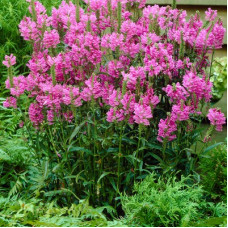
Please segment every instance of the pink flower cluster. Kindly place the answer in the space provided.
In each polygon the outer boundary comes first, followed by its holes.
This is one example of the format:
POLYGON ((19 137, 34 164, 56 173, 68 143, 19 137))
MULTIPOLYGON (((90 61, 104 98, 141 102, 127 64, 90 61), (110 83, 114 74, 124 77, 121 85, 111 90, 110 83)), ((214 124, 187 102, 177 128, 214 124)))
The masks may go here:
POLYGON ((4 65, 8 68, 16 64, 16 57, 12 54, 9 56, 6 55, 5 58, 6 59, 2 62, 3 64, 4 65))
MULTIPOLYGON (((51 124, 58 120, 71 122, 74 118, 72 107, 80 112, 80 108, 91 102, 104 110, 107 114, 107 121, 112 122, 126 121, 130 124, 140 124, 148 126, 152 123, 158 126, 158 140, 162 142, 165 139, 170 141, 176 138, 176 131, 180 122, 186 123, 192 115, 199 113, 200 103, 210 101, 212 85, 206 74, 206 68, 209 61, 208 54, 212 49, 221 47, 225 31, 221 21, 216 19, 216 12, 209 9, 206 13, 208 24, 204 25, 198 14, 187 20, 186 11, 182 11, 168 7, 150 6, 145 7, 146 0, 90 0, 86 11, 72 3, 63 1, 58 9, 53 8, 51 16, 47 16, 44 6, 36 0, 33 6, 32 0, 29 7, 32 17, 26 17, 21 21, 19 28, 22 36, 33 44, 33 54, 27 65, 31 71, 28 76, 13 77, 13 87, 10 89, 9 80, 5 83, 12 96, 5 101, 5 107, 16 107, 16 99, 25 93, 32 101, 29 108, 29 116, 34 125, 39 126, 45 121, 51 124), (164 120, 159 117, 159 109, 164 111, 168 117, 164 120), (143 15, 138 18, 134 15, 143 15), (191 52, 193 57, 187 55, 191 52)), ((8 67, 15 64, 15 58, 11 55, 2 63, 8 67)), ((224 121, 211 122, 219 128, 224 121)))
POLYGON ((211 125, 212 125, 216 126, 216 130, 218 131, 222 131, 222 124, 223 126, 226 122, 226 119, 223 113, 220 112, 222 111, 216 108, 211 108, 213 109, 210 109, 208 114, 207 116, 211 123, 211 125))

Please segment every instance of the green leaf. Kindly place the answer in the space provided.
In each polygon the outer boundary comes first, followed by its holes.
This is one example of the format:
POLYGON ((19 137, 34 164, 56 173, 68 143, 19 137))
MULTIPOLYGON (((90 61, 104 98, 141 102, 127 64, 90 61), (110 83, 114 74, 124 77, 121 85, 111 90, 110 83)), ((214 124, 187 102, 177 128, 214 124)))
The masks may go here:
POLYGON ((104 172, 99 178, 97 182, 98 183, 99 183, 101 179, 110 174, 114 174, 111 172, 104 172))
POLYGON ((81 147, 70 147, 72 148, 68 151, 72 152, 79 151, 84 152, 90 155, 93 155, 92 151, 88 149, 81 147))
POLYGON ((11 159, 9 155, 4 151, 1 149, 0 150, 0 162, 3 161, 10 161, 11 159))
POLYGON ((153 157, 157 160, 162 164, 164 163, 162 159, 157 155, 151 152, 146 153, 150 155, 153 157))
POLYGON ((222 144, 225 144, 223 142, 219 142, 219 143, 214 144, 206 148, 201 154, 202 155, 204 155, 216 147, 222 144))
POLYGON ((193 226, 198 227, 219 227, 217 226, 222 225, 227 222, 227 217, 223 216, 224 217, 215 217, 209 218, 205 220, 198 221, 197 223, 193 224, 193 226))
POLYGON ((118 191, 114 180, 112 177, 110 180, 110 182, 115 191, 118 191))
POLYGON ((145 144, 151 149, 156 149, 161 150, 164 148, 160 145, 156 144, 152 143, 154 144, 150 143, 145 144))
POLYGON ((60 195, 64 193, 69 193, 73 195, 76 199, 80 200, 79 197, 76 196, 71 190, 64 188, 60 189, 62 190, 56 190, 47 192, 43 195, 48 196, 54 196, 60 194, 60 195))
POLYGON ((115 153, 119 151, 119 148, 108 148, 107 152, 110 153, 115 153))
POLYGON ((85 121, 84 120, 81 124, 76 127, 75 128, 71 135, 69 139, 69 142, 71 142, 73 138, 77 135, 82 126, 87 122, 85 121))

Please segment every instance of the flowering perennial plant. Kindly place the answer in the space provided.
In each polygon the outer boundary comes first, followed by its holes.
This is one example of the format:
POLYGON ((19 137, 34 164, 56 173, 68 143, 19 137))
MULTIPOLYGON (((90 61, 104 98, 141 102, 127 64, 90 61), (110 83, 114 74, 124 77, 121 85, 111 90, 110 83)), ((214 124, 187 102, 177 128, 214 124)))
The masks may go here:
MULTIPOLYGON (((210 102, 212 84, 206 70, 210 62, 208 55, 215 49, 221 48, 225 31, 221 20, 217 18, 217 12, 210 9, 206 12, 206 24, 204 24, 197 13, 188 20, 186 11, 179 10, 174 7, 145 6, 146 0, 86 0, 87 5, 86 9, 81 8, 78 0, 74 3, 70 1, 63 1, 58 9, 53 8, 51 16, 47 15, 44 6, 38 1, 30 0, 28 5, 32 17, 24 17, 19 26, 22 37, 33 44, 33 53, 28 63, 30 73, 25 76, 14 76, 11 69, 5 86, 10 90, 12 96, 4 102, 5 107, 11 107, 16 108, 22 98, 27 96, 29 119, 38 132, 52 134, 45 139, 51 142, 51 150, 55 152, 57 160, 61 162, 61 157, 66 156, 70 166, 75 162, 86 160, 90 161, 91 172, 88 168, 85 172, 86 163, 80 164, 76 170, 90 180, 88 194, 100 196, 100 191, 106 191, 104 186, 106 175, 112 175, 109 183, 116 191, 127 190, 126 182, 149 165, 154 163, 147 150, 143 149, 149 141, 154 143, 154 149, 160 148, 159 143, 163 143, 163 154, 167 153, 168 145, 172 145, 176 138, 185 136, 186 130, 193 131, 194 125, 193 118, 200 116, 203 105, 210 102), (69 138, 65 140, 72 126, 77 126, 69 138), (111 161, 112 167, 107 167, 107 157, 111 161), (70 158, 69 152, 78 152, 70 158), (117 182, 113 180, 117 172, 117 182), (77 131, 81 131, 81 136, 77 135, 77 131)), ((207 117, 219 132, 225 122, 224 115, 216 109, 211 109, 207 117)), ((10 70, 15 63, 15 58, 12 54, 3 62, 10 70)))

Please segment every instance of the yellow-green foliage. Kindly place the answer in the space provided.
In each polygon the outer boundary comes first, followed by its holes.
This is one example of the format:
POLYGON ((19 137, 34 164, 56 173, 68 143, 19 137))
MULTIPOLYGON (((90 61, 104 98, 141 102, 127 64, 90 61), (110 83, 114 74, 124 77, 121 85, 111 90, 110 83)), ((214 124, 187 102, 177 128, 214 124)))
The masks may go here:
POLYGON ((227 88, 227 57, 222 57, 224 58, 216 58, 213 62, 211 72, 212 70, 211 80, 213 83, 213 99, 221 99, 221 98, 226 90, 227 88))
POLYGON ((117 226, 121 226, 121 223, 118 221, 108 221, 103 213, 104 210, 113 210, 108 207, 97 208, 95 209, 90 206, 89 205, 87 200, 82 201, 77 205, 72 203, 71 207, 60 207, 54 202, 47 203, 37 199, 33 198, 29 200, 12 200, 14 199, 9 200, 5 198, 0 197, 0 226, 15 226, 19 227, 24 226, 47 227, 86 227, 117 226))

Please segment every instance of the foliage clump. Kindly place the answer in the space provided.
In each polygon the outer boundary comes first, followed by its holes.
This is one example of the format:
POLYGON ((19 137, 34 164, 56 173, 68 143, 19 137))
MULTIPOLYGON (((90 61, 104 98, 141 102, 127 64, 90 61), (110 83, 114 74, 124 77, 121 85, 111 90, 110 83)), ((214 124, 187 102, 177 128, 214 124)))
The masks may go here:
POLYGON ((201 158, 200 160, 199 167, 199 171, 201 175, 201 180, 202 178, 201 185, 202 183, 204 189, 210 193, 213 199, 218 200, 223 200, 225 203, 227 200, 227 145, 223 144, 210 151, 206 156, 201 158))
POLYGON ((0 197, 0 227, 7 227, 11 226, 18 227, 26 226, 28 227, 32 226, 39 227, 93 227, 120 226, 123 224, 119 221, 108 221, 108 220, 103 213, 104 210, 113 211, 109 207, 97 208, 95 209, 90 206, 89 205, 87 200, 81 202, 77 205, 73 204, 69 207, 60 207, 54 202, 44 202, 41 200, 35 198, 29 199, 23 199, 17 200, 14 198, 10 200, 6 198, 0 197))
POLYGON ((217 101, 222 98, 223 94, 227 89, 227 57, 222 57, 224 58, 217 58, 213 61, 212 66, 212 70, 211 68, 212 74, 210 79, 213 83, 212 94, 213 95, 212 100, 213 101, 217 101))
MULTIPOLYGON (((220 204, 216 205, 212 203, 209 203, 205 200, 203 188, 195 184, 189 185, 192 181, 190 178, 182 178, 179 182, 174 178, 170 178, 166 179, 162 178, 157 179, 154 173, 146 177, 146 179, 141 182, 134 185, 134 194, 131 196, 126 195, 122 197, 122 201, 123 209, 126 215, 126 223, 130 226, 162 227, 180 227, 196 225, 199 220, 206 219, 210 217, 221 217, 226 215, 226 208, 224 204, 220 204)), ((224 221, 225 217, 221 220, 224 221)), ((220 223, 221 219, 219 219, 220 223)))
MULTIPOLYGON (((211 102, 213 85, 210 80, 212 71, 207 71, 211 64, 208 54, 221 47, 225 31, 221 20, 217 18, 217 11, 209 9, 206 12, 206 24, 197 13, 188 19, 185 11, 176 9, 176 1, 173 1, 173 7, 146 6, 146 0, 110 0, 60 1, 53 1, 55 7, 51 10, 52 1, 38 1, 32 0, 27 3, 30 16, 25 14, 19 25, 20 33, 29 44, 17 58, 13 55, 6 56, 2 63, 7 67, 7 71, 3 72, 10 95, 7 99, 2 99, 4 114, 0 114, 0 128, 5 131, 0 136, 0 170, 2 177, 0 181, 0 191, 5 198, 0 198, 0 221, 3 225, 28 226, 110 226, 114 225, 171 226, 188 226, 203 218, 213 219, 213 224, 223 224, 225 211, 224 205, 207 202, 202 188, 193 184, 189 178, 182 178, 179 182, 176 178, 158 179, 150 173, 155 170, 159 175, 179 172, 180 176, 196 173, 199 157, 203 157, 211 148, 203 148, 204 152, 195 150, 197 142, 202 141, 199 126, 204 117, 202 113, 203 107, 211 102), (103 210, 110 217, 121 214, 122 206, 127 218, 111 222, 102 214, 103 210), (135 185, 135 193, 131 197, 133 184, 138 181, 143 181, 135 185), (33 51, 28 56, 24 57, 24 51, 33 51), (120 203, 122 191, 130 196, 124 196, 120 203), (29 199, 24 195, 30 195, 35 198, 29 199), (19 74, 22 67, 24 72, 19 74), (17 138, 14 143, 12 137, 17 138), (28 63, 25 67, 25 58, 28 63)), ((211 124, 203 142, 208 143, 214 130, 221 131, 225 121, 225 116, 217 107, 209 110, 208 118, 211 124)), ((217 192, 219 187, 202 182, 207 192, 217 192)), ((201 160, 202 176, 206 173, 205 162, 201 160)), ((222 172, 218 171, 217 176, 211 176, 215 181, 222 172)), ((19 40, 20 44, 22 48, 25 41, 19 40)), ((12 11, 12 3, 8 9, 12 11)))

